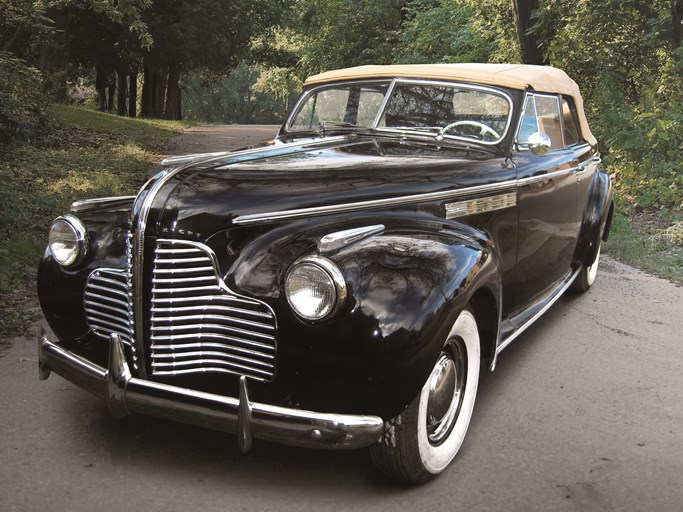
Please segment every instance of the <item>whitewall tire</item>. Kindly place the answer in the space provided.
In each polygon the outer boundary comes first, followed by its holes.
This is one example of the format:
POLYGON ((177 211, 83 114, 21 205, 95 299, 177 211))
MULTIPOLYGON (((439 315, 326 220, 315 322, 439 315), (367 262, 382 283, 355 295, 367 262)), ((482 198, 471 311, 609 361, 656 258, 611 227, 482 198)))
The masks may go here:
POLYGON ((393 478, 406 482, 417 483, 426 481, 441 473, 455 457, 463 442, 472 414, 477 391, 481 358, 479 334, 475 317, 469 309, 465 309, 458 317, 451 329, 441 352, 427 380, 419 394, 403 412, 385 423, 384 435, 371 449, 372 460, 379 469, 393 478))

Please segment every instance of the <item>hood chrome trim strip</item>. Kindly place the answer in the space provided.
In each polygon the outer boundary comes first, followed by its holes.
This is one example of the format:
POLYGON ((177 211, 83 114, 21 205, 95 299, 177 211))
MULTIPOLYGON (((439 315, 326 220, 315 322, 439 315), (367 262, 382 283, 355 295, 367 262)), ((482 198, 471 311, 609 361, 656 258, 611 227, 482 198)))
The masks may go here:
POLYGON ((234 218, 232 222, 236 225, 248 225, 297 218, 350 212, 367 209, 376 209, 388 207, 412 205, 424 202, 453 199, 471 195, 506 191, 539 182, 547 181, 577 172, 582 167, 573 167, 542 175, 505 181, 505 182, 467 187, 451 190, 374 200, 362 201, 333 205, 275 211, 263 213, 241 215, 234 218))

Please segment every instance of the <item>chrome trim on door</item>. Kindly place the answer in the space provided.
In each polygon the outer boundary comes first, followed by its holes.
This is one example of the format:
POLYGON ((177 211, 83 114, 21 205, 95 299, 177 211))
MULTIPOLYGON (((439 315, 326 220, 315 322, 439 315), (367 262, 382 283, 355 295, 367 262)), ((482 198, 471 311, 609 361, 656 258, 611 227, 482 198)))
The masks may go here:
POLYGON ((563 285, 559 288, 557 292, 548 303, 525 323, 514 331, 514 332, 499 344, 496 349, 496 356, 506 348, 513 341, 518 337, 526 330, 546 312, 563 294, 571 285, 577 277, 581 269, 579 268, 569 276, 563 285))

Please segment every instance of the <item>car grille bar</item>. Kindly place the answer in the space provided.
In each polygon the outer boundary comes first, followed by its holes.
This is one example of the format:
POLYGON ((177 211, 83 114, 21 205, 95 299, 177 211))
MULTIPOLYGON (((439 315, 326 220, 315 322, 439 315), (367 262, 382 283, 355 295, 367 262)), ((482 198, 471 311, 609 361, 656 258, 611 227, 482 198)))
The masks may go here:
POLYGON ((275 376, 276 324, 273 312, 266 304, 251 298, 240 296, 228 289, 219 274, 215 256, 210 248, 195 242, 159 239, 157 245, 152 280, 151 335, 151 366, 153 375, 174 375, 213 372, 244 375, 253 380, 271 381, 275 376))
POLYGON ((130 303, 129 273, 123 269, 110 269, 102 268, 92 272, 88 278, 85 290, 85 311, 88 324, 93 333, 108 340, 112 333, 118 334, 124 344, 130 347, 133 345, 131 318, 129 313, 130 303))
POLYGON ((113 333, 118 334, 123 344, 127 346, 130 351, 133 366, 136 371, 139 367, 137 350, 134 340, 134 326, 132 304, 132 281, 131 277, 132 257, 132 234, 128 233, 125 243, 126 267, 122 269, 101 268, 92 272, 87 279, 84 295, 84 306, 87 324, 94 334, 108 340, 113 333))

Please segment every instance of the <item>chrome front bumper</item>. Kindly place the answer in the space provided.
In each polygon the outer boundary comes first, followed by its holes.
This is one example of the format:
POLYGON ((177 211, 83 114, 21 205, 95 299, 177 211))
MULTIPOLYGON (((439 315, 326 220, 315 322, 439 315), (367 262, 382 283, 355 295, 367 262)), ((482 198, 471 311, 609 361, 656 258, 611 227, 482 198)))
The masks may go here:
POLYGON ((42 332, 39 339, 39 373, 41 380, 47 379, 52 371, 97 396, 104 398, 113 415, 120 417, 133 413, 140 413, 236 434, 240 451, 248 452, 254 438, 295 446, 323 449, 349 449, 365 447, 378 440, 383 430, 383 420, 376 416, 331 414, 288 408, 253 402, 249 399, 247 378, 241 377, 239 398, 230 397, 162 384, 133 377, 127 364, 119 337, 113 333, 110 340, 109 369, 104 368, 50 341, 42 332))

